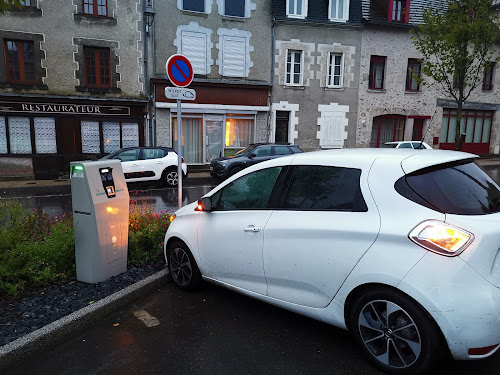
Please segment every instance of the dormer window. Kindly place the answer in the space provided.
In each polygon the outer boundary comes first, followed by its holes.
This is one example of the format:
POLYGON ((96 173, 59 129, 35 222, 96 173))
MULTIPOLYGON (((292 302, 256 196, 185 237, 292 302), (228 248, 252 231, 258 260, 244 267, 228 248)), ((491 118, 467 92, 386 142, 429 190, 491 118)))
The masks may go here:
POLYGON ((286 7, 286 13, 288 17, 293 18, 302 18, 302 19, 307 17, 308 1, 309 0, 287 0, 286 7))
POLYGON ((332 21, 347 21, 349 13, 349 0, 329 0, 329 20, 332 21))
POLYGON ((409 23, 410 0, 389 0, 388 13, 388 20, 394 22, 409 23))

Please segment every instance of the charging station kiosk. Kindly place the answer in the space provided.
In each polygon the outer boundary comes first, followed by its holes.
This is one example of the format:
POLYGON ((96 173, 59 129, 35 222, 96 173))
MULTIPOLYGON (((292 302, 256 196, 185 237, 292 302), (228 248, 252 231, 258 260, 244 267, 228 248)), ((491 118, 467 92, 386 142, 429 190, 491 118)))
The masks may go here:
POLYGON ((126 271, 127 267, 128 234, 129 216, 129 195, 120 160, 101 160, 103 161, 71 162, 70 168, 72 200, 75 240, 75 252, 77 280, 89 283, 97 283, 126 271))

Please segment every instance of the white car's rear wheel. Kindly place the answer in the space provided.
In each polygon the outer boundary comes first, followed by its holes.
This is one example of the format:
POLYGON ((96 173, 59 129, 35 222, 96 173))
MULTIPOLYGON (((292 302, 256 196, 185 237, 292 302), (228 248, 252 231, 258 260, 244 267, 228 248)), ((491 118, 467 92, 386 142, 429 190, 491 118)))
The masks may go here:
POLYGON ((178 182, 178 174, 176 169, 172 168, 165 170, 164 174, 163 175, 163 179, 166 185, 172 187, 177 186, 178 182))
POLYGON ((350 316, 350 329, 366 355, 379 367, 388 373, 397 374, 422 374, 427 372, 442 355, 442 342, 440 332, 432 319, 423 309, 420 305, 407 296, 394 290, 381 288, 368 291, 359 296, 353 303, 350 316))

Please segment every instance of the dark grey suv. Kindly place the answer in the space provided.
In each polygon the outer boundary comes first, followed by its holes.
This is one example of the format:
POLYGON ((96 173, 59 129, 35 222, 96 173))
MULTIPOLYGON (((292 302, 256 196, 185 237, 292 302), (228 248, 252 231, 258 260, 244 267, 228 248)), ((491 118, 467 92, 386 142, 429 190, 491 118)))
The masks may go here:
POLYGON ((231 176, 245 168, 257 163, 279 157, 304 152, 297 146, 286 143, 257 143, 255 144, 251 144, 247 147, 241 150, 232 157, 222 157, 211 161, 210 168, 210 172, 211 176, 220 179, 225 179, 231 176))

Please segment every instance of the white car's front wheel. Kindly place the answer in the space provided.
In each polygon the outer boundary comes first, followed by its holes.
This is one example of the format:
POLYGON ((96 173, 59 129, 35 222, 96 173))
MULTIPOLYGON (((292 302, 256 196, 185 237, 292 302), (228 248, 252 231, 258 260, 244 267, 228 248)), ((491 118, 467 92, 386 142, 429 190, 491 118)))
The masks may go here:
POLYGON ((432 319, 421 306, 409 297, 395 290, 390 289, 376 288, 368 291, 359 296, 354 302, 351 310, 349 326, 357 342, 368 357, 379 367, 389 374, 425 374, 442 355, 443 341, 438 328, 432 319))

